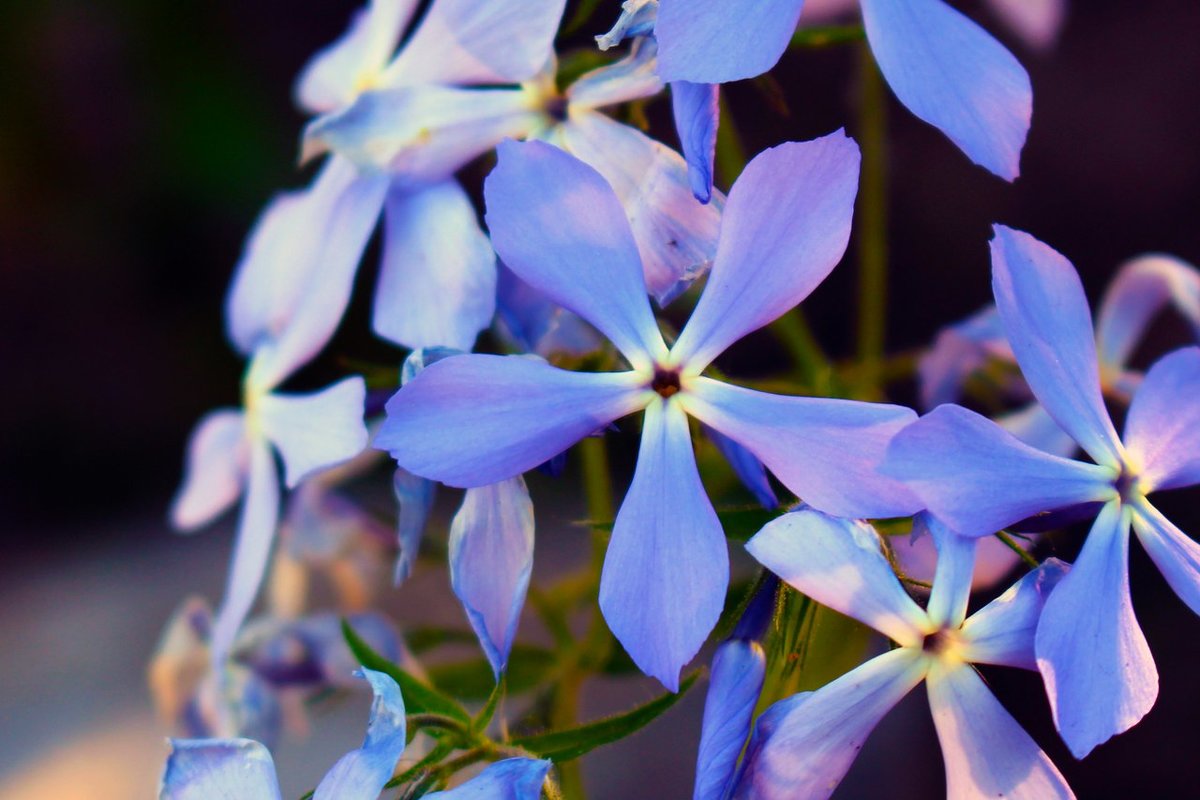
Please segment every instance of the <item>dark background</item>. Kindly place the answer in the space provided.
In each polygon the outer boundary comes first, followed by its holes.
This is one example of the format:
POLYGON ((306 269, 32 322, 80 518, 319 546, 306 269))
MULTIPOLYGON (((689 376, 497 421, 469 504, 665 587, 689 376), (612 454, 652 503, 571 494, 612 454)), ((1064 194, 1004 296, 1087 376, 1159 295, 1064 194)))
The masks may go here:
MULTIPOLYGON (((160 547, 168 533, 160 521, 179 478, 185 435, 204 410, 237 402, 241 364, 223 340, 220 310, 228 280, 254 216, 273 192, 307 182, 295 168, 301 117, 290 102, 291 82, 310 55, 339 34, 356 3, 213 0, 25 0, 0 10, 0 364, 6 377, 0 399, 0 597, 8 571, 50 571, 64 554, 160 547)), ((961 4, 1014 49, 1033 76, 1035 117, 1019 180, 1012 187, 971 164, 938 133, 891 103, 891 345, 897 350, 920 346, 946 324, 990 301, 986 245, 992 221, 1028 229, 1074 260, 1094 301, 1122 260, 1148 250, 1200 261, 1200 10, 1194 0, 1077 0, 1058 48, 1041 56, 1027 51, 973 2, 961 4)), ((1168 590, 1136 546, 1133 565, 1135 605, 1162 671, 1161 701, 1143 724, 1076 766, 1054 738, 1035 675, 988 673, 1001 697, 1055 759, 1082 797, 1186 796, 1200 780, 1200 761, 1194 758, 1200 712, 1200 684, 1195 679, 1200 623, 1168 590)), ((774 111, 749 83, 728 88, 734 118, 752 152, 786 139, 808 139, 845 125, 853 134, 854 52, 844 47, 787 54, 774 74, 792 112, 774 111)), ((843 791, 846 796, 929 797, 940 792, 941 772, 928 714, 910 700, 911 712, 884 724, 843 791)), ((852 351, 853 255, 805 306, 821 340, 836 355, 852 351)), ((333 375, 339 356, 393 361, 401 354, 364 334, 371 269, 364 269, 350 323, 302 382, 333 375)), ((1194 493, 1165 500, 1164 508, 1186 531, 1200 531, 1194 493)), ((1145 357, 1181 341, 1170 323, 1157 327, 1145 357)), ((753 371, 771 358, 770 344, 734 351, 753 371)), ((675 145, 662 101, 651 112, 655 134, 675 145)), ((600 32, 616 14, 616 1, 605 2, 585 34, 600 32)), ((622 782, 656 771, 648 760, 624 762, 622 782)), ((695 731, 681 731, 673 746, 693 752, 695 731)), ((683 796, 685 784, 673 778, 668 796, 683 796)))

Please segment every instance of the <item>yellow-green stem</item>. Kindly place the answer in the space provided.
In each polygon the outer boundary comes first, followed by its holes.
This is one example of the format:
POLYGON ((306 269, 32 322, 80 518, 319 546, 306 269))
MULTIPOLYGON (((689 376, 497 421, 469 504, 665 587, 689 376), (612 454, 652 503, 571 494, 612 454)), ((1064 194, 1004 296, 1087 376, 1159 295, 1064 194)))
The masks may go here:
POLYGON ((860 87, 858 136, 862 152, 862 177, 857 214, 859 273, 858 331, 858 357, 861 365, 862 391, 867 397, 876 397, 880 393, 886 328, 888 263, 887 244, 887 194, 888 184, 886 144, 887 125, 886 112, 886 91, 883 80, 867 42, 859 45, 859 73, 860 87))

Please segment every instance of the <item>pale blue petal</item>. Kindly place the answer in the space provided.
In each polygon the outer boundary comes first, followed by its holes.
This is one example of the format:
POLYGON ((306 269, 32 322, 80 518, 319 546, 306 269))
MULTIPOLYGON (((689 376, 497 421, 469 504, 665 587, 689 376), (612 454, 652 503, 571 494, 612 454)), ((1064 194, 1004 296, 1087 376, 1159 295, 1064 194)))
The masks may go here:
POLYGON ((1055 558, 1049 558, 1036 569, 1028 573, 997 598, 969 617, 961 629, 963 643, 961 653, 963 659, 969 662, 1008 666, 1032 670, 1037 669, 1035 650, 1035 633, 1046 599, 1070 569, 1070 565, 1055 558))
POLYGON ((1067 0, 988 0, 993 12, 1029 46, 1039 50, 1046 50, 1055 44, 1066 16, 1067 8, 1067 0))
POLYGON ((1200 341, 1200 274, 1193 266, 1174 257, 1163 255, 1148 255, 1129 261, 1122 266, 1106 292, 1096 318, 1097 348, 1101 362, 1111 367, 1121 367, 1126 364, 1143 338, 1153 318, 1170 304, 1192 327, 1196 338, 1200 341))
POLYGON ((926 685, 932 714, 944 758, 948 798, 1005 798, 1009 800, 1040 800, 1075 798, 1066 781, 1046 755, 995 698, 976 672, 969 665, 937 663, 931 668, 926 685))
POLYGON ((428 518, 432 508, 437 486, 436 482, 415 475, 402 468, 397 468, 394 474, 393 487, 398 505, 397 538, 399 549, 394 578, 396 584, 406 580, 412 573, 428 518))
POLYGON ((771 509, 776 508, 779 503, 762 462, 748 450, 733 440, 713 428, 704 426, 705 433, 728 462, 740 480, 764 508, 771 509))
POLYGON ((1077 444, 1070 434, 1064 431, 1039 403, 1034 402, 1024 408, 1006 414, 996 418, 996 423, 1024 443, 1044 452, 1066 458, 1074 456, 1079 449, 1077 444))
POLYGON ((883 553, 879 536, 869 524, 861 521, 829 516, 813 509, 801 507, 768 523, 745 546, 753 557, 798 591, 821 604, 860 621, 904 646, 920 645, 930 628, 929 618, 904 590, 883 553))
POLYGON ((406 728, 405 709, 399 686, 394 679, 383 673, 364 668, 363 675, 370 683, 374 694, 366 736, 362 747, 343 756, 324 777, 315 791, 312 800, 375 800, 393 775, 397 762, 404 750, 406 728))
POLYGON ((719 646, 713 657, 710 669, 710 682, 705 702, 693 795, 693 800, 724 800, 736 774, 737 762, 749 734, 753 715, 765 677, 766 659, 762 646, 757 642, 733 639, 719 646))
POLYGON ((924 678, 925 668, 920 648, 898 648, 871 660, 807 696, 781 701, 782 710, 774 715, 771 708, 759 719, 769 721, 769 731, 761 736, 757 731, 746 756, 746 762, 733 795, 734 800, 823 800, 832 794, 853 762, 866 739, 882 717, 924 678))
POLYGON ((497 254, 512 271, 551 300, 587 320, 607 336, 635 367, 648 367, 652 359, 666 354, 647 298, 637 246, 618 198, 603 177, 589 166, 546 142, 504 142, 498 147, 499 163, 485 181, 486 219, 497 254))
POLYGON ((918 525, 927 529, 937 548, 937 560, 934 579, 927 606, 927 614, 935 627, 957 629, 965 618, 975 566, 977 539, 959 536, 939 521, 928 514, 921 514, 914 522, 914 528, 918 525))
POLYGON ((959 401, 968 378, 987 363, 989 357, 1006 356, 1011 361, 1011 351, 1005 339, 999 315, 994 306, 989 306, 960 322, 942 329, 938 334, 932 347, 920 357, 918 364, 922 407, 929 410, 941 404, 959 401))
POLYGON ((171 748, 160 783, 158 800, 279 800, 281 794, 270 753, 264 745, 249 739, 171 739, 171 748))
POLYGON ((599 50, 606 51, 619 44, 627 38, 646 37, 653 35, 657 14, 658 0, 623 0, 620 14, 617 21, 609 31, 602 35, 594 36, 599 50))
POLYGON ((1026 233, 997 225, 991 243, 993 290, 1007 336, 1021 370, 1035 395, 1048 412, 1098 463, 1120 464, 1121 445, 1103 402, 1094 337, 1087 300, 1076 271, 1065 257, 1026 233))
POLYGON ((191 435, 189 441, 183 482, 172 503, 170 514, 172 525, 179 530, 190 531, 207 524, 231 506, 241 493, 248 460, 248 450, 244 417, 239 410, 223 409, 209 413, 198 422, 191 435))
POLYGON ((1134 507, 1132 523, 1139 540, 1176 594, 1196 613, 1200 615, 1200 545, 1186 535, 1147 502, 1143 501, 1134 507))
POLYGON ((1045 603, 1035 641, 1038 666, 1046 685, 1057 729, 1076 758, 1085 757, 1095 746, 1132 727, 1150 710, 1158 694, 1158 676, 1149 647, 1134 615, 1130 597, 1127 560, 1131 509, 1113 501, 1102 509, 1072 570, 1061 580, 1045 603))
POLYGON ((638 460, 632 484, 617 514, 602 573, 599 603, 609 627, 640 669, 673 691, 678 690, 680 670, 693 658, 720 617, 729 576, 728 555, 723 531, 698 475, 686 416, 675 402, 656 399, 646 409, 638 460))
POLYGON ((451 522, 448 548, 452 587, 462 604, 497 679, 506 667, 528 587, 533 562, 534 532, 533 506, 523 478, 518 476, 491 485, 467 490, 461 506, 451 522))
POLYGON ((370 439, 363 418, 366 389, 362 378, 355 375, 318 392, 304 395, 269 394, 260 398, 252 420, 281 453, 284 462, 287 485, 293 487, 314 472, 348 460, 362 452, 370 439))
POLYGON ((209 672, 196 684, 196 666, 204 662, 202 654, 199 661, 190 662, 190 675, 193 695, 181 710, 178 719, 180 730, 192 738, 223 737, 238 737, 251 739, 273 748, 279 738, 283 725, 283 713, 276 687, 247 667, 232 661, 227 662, 221 671, 219 681, 215 679, 215 673, 209 672))
POLYGON ((1018 176, 1020 156, 1028 132, 1032 111, 1032 91, 1028 74, 1009 51, 971 20, 941 0, 862 0, 863 21, 873 54, 887 82, 903 104, 918 117, 940 129, 973 161, 1010 182, 1018 176))
POLYGON ((724 212, 716 256, 708 282, 693 314, 673 348, 672 359, 691 374, 698 374, 733 342, 777 319, 803 300, 821 283, 841 259, 847 246, 858 183, 860 154, 857 145, 840 131, 814 141, 786 143, 759 153, 747 166, 731 190, 724 212))
POLYGON ((612 187, 629 221, 641 258, 646 287, 663 308, 707 271, 715 254, 724 198, 719 192, 707 206, 697 203, 690 189, 687 164, 677 152, 630 126, 619 123, 600 113, 585 112, 576 114, 558 130, 558 138, 563 148, 596 169, 612 187))
POLYGON ((689 180, 693 194, 699 202, 706 203, 711 199, 713 184, 713 170, 719 115, 719 85, 677 81, 671 85, 672 106, 675 124, 680 140, 683 154, 688 166, 689 180))
POLYGON ((873 518, 909 515, 920 509, 920 502, 898 481, 877 472, 892 437, 916 417, 909 408, 837 399, 772 395, 700 377, 692 379, 680 396, 686 410, 705 424, 736 441, 756 455, 781 482, 809 505, 837 516, 873 518))
POLYGON ((649 97, 663 91, 664 85, 657 75, 656 46, 653 39, 640 39, 632 45, 629 55, 616 62, 591 70, 583 75, 566 89, 565 94, 568 104, 568 115, 577 114, 581 111, 595 109, 649 97))
POLYGON ((941 405, 899 433, 892 441, 881 471, 905 482, 933 514, 962 536, 985 536, 1036 514, 1078 504, 1111 499, 1114 494, 1112 483, 1116 476, 1112 469, 1046 454, 1024 444, 994 422, 956 405, 941 405))
POLYGON ((442 346, 470 350, 479 332, 490 325, 495 308, 496 260, 487 236, 481 229, 471 200, 456 180, 452 179, 426 187, 409 190, 397 187, 389 191, 385 207, 384 242, 381 271, 376 291, 372 321, 375 333, 407 348, 442 346))
POLYGON ((563 451, 582 438, 605 428, 611 421, 644 407, 650 393, 637 373, 579 373, 562 370, 527 356, 455 355, 426 368, 387 402, 387 418, 373 444, 390 452, 402 467, 420 476, 459 487, 484 486, 533 469, 563 451))
POLYGON ((551 765, 550 761, 525 758, 511 758, 492 763, 477 776, 455 788, 424 795, 429 800, 537 800, 542 796, 542 787, 551 765))
POLYGON ((754 77, 772 68, 786 49, 800 17, 803 0, 660 0, 655 32, 660 48, 660 74, 666 82, 684 80, 698 83, 722 83, 754 77))
POLYGON ((1200 348, 1188 347, 1165 356, 1152 366, 1133 398, 1125 425, 1125 441, 1131 460, 1140 468, 1138 477, 1144 492, 1200 484, 1200 348))
POLYGON ((580 357, 596 352, 603 347, 603 340, 595 330, 577 315, 553 303, 514 274, 504 264, 499 264, 497 287, 497 331, 518 350, 537 354, 547 358, 557 355, 580 357))

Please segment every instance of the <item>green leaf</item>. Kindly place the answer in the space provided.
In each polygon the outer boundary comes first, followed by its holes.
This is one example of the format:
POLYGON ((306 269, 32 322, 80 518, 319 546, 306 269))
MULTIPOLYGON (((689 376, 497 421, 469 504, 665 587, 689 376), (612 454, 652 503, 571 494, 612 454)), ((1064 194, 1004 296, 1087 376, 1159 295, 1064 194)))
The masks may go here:
POLYGON ((858 41, 865 39, 865 30, 861 24, 851 24, 849 25, 840 25, 805 27, 801 28, 794 34, 790 43, 791 47, 806 48, 816 48, 858 41))
POLYGON ((400 687, 407 711, 414 714, 436 714, 458 720, 469 725, 471 716, 459 703, 403 670, 377 653, 362 639, 356 633, 344 618, 342 624, 343 635, 350 649, 363 667, 387 674, 395 680, 400 687))
POLYGON ((699 671, 695 671, 682 682, 678 693, 667 693, 630 711, 573 728, 534 735, 514 738, 511 744, 558 763, 575 759, 598 747, 624 738, 643 728, 670 708, 690 689, 699 675, 699 671))
POLYGON ((412 653, 419 655, 444 644, 473 644, 478 640, 473 632, 459 629, 432 627, 421 627, 405 631, 405 641, 412 653))
MULTIPOLYGON (((452 692, 457 697, 471 701, 487 699, 493 690, 495 681, 491 666, 487 660, 481 657, 464 661, 427 666, 427 670, 433 686, 444 692, 452 692)), ((516 644, 511 651, 506 671, 507 691, 511 694, 521 694, 537 687, 555 664, 554 654, 544 649, 532 646, 516 644)))
MULTIPOLYGON (((783 508, 771 510, 755 505, 725 508, 717 511, 717 515, 721 523, 727 538, 740 542, 746 542, 765 525, 791 509, 783 508)), ((590 521, 583 523, 600 530, 611 531, 614 523, 610 521, 590 521)))
POLYGON ((472 721, 471 730, 476 733, 481 733, 485 731, 493 718, 506 689, 506 676, 502 673, 496 682, 485 706, 472 721))

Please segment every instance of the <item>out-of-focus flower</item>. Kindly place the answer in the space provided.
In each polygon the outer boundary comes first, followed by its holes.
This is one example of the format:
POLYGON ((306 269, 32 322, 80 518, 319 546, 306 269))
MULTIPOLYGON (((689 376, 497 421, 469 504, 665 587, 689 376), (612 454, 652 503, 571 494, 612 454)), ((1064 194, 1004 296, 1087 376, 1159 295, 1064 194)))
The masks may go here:
POLYGON ((935 516, 963 535, 979 537, 1045 512, 1098 513, 1073 571, 1050 596, 1038 628, 1036 643, 1039 668, 1045 680, 1059 730, 1075 756, 1082 757, 1100 743, 1137 723, 1153 704, 1158 690, 1155 665, 1132 609, 1127 568, 1130 526, 1173 589, 1195 611, 1200 612, 1200 546, 1167 521, 1146 497, 1154 491, 1200 484, 1200 347, 1183 348, 1163 358, 1151 368, 1131 401, 1123 440, 1117 434, 1103 402, 1095 337, 1085 294, 1073 266, 1062 255, 1027 234, 998 225, 992 244, 993 290, 1006 336, 1031 390, 1046 411, 1096 463, 1085 463, 1047 454, 1025 444, 986 418, 955 405, 941 405, 896 436, 882 469, 906 482, 935 516))
POLYGON ((886 635, 898 645, 821 688, 780 701, 760 715, 732 796, 760 800, 829 797, 840 782, 874 727, 893 706, 924 680, 946 768, 947 797, 1070 798, 1074 795, 1048 757, 992 695, 971 665, 979 663, 1035 669, 1034 642, 1036 625, 1047 596, 1068 566, 1051 558, 986 607, 966 618, 976 542, 930 522, 939 550, 938 569, 927 609, 922 609, 906 593, 882 553, 878 534, 867 523, 831 517, 806 507, 771 522, 746 544, 753 556, 803 594, 886 635))
POLYGON ((408 471, 455 486, 482 486, 522 474, 624 415, 645 410, 638 465, 629 491, 616 518, 601 581, 600 604, 611 629, 643 671, 675 689, 681 667, 694 655, 719 617, 728 577, 728 555, 720 523, 699 479, 688 428, 688 414, 747 448, 792 491, 812 504, 840 514, 880 517, 910 514, 920 506, 910 493, 875 470, 892 435, 913 418, 911 410, 893 406, 814 397, 786 397, 748 390, 700 376, 704 369, 733 342, 774 320, 800 302, 838 263, 847 245, 858 174, 859 150, 841 132, 811 142, 785 144, 759 154, 748 166, 729 196, 712 273, 693 315, 672 348, 666 347, 652 314, 638 248, 618 196, 597 171, 560 150, 540 142, 501 144, 499 163, 485 185, 489 225, 497 252, 517 275, 559 305, 580 315, 606 336, 629 361, 630 372, 573 373, 527 358, 468 354, 445 359, 423 370, 388 403, 386 420, 377 440, 408 471))

